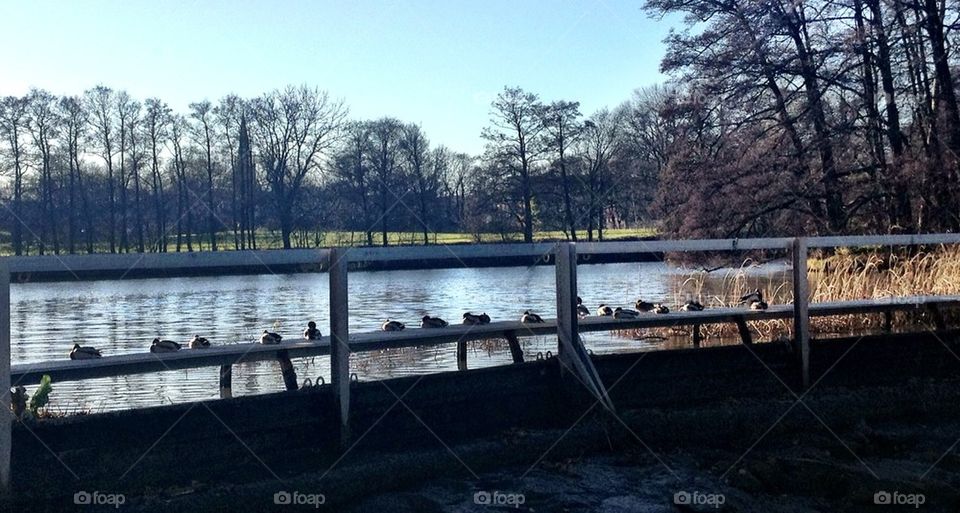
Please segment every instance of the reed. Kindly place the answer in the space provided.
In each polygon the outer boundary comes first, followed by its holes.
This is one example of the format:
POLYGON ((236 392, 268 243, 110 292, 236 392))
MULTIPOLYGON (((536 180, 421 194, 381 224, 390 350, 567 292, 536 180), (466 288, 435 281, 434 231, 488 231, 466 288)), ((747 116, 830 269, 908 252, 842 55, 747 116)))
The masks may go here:
MULTIPOLYGON (((818 256, 811 259, 809 276, 812 302, 889 298, 899 296, 960 294, 960 247, 940 247, 918 252, 882 250, 863 252, 842 251, 828 256, 818 256)), ((721 274, 695 271, 677 280, 673 301, 677 306, 690 299, 699 301, 707 307, 737 307, 740 296, 759 288, 769 304, 788 304, 793 302, 792 277, 788 268, 781 273, 760 275, 750 272, 755 263, 747 259, 737 268, 721 274)), ((882 328, 883 316, 870 315, 824 317, 811 319, 811 331, 816 336, 843 335, 876 331, 882 328)), ((765 340, 791 336, 792 326, 789 320, 751 321, 750 326, 765 340)), ((930 320, 925 313, 898 312, 893 315, 893 331, 904 331, 930 326, 930 320)), ((737 334, 735 325, 708 325, 701 328, 707 345, 735 342, 737 334)), ((650 336, 652 331, 662 335, 690 335, 690 326, 666 330, 636 330, 632 336, 650 336)), ((947 322, 959 320, 955 312, 943 312, 947 322)))

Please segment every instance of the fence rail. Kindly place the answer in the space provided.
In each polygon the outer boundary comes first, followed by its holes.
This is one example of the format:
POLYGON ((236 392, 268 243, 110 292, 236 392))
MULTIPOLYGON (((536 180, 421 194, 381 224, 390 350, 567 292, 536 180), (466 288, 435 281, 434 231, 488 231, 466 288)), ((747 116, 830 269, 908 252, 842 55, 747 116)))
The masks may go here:
POLYGON ((960 244, 960 234, 928 234, 920 235, 854 236, 795 238, 735 239, 515 244, 380 248, 345 248, 305 250, 109 255, 57 255, 0 258, 0 489, 9 486, 12 418, 9 414, 11 378, 14 384, 36 383, 44 373, 62 381, 214 366, 221 366, 221 392, 228 396, 232 364, 248 361, 279 360, 288 388, 297 384, 289 359, 330 355, 332 389, 340 418, 341 440, 350 438, 350 378, 349 353, 397 347, 458 343, 458 350, 465 341, 489 338, 506 338, 514 343, 517 337, 551 334, 559 336, 558 355, 608 408, 613 408, 578 334, 582 332, 683 325, 693 325, 698 335, 700 324, 737 322, 745 343, 750 343, 745 321, 793 318, 794 345, 798 351, 799 369, 806 385, 809 381, 809 318, 816 316, 872 313, 925 308, 937 313, 938 306, 960 306, 960 296, 920 296, 809 304, 806 265, 808 248, 960 244), (248 268, 297 265, 326 269, 330 274, 330 336, 317 341, 300 341, 274 346, 239 344, 167 354, 143 353, 77 361, 60 361, 10 365, 10 273, 54 272, 159 271, 196 268, 248 268), (557 272, 557 317, 535 325, 501 321, 481 326, 453 326, 443 329, 412 329, 397 333, 349 333, 348 265, 352 263, 421 260, 429 268, 436 261, 491 259, 532 257, 555 265, 557 272), (647 316, 630 321, 607 318, 578 319, 575 314, 577 254, 581 255, 762 250, 788 251, 792 259, 795 304, 775 305, 764 312, 730 308, 647 316))

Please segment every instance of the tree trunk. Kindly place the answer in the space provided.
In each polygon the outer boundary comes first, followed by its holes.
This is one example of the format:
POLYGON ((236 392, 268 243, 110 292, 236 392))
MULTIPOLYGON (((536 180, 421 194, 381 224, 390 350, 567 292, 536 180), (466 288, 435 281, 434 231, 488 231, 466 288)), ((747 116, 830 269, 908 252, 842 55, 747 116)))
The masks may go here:
POLYGON ((821 181, 826 202, 827 226, 831 233, 841 233, 845 224, 842 191, 839 185, 831 137, 827 124, 822 100, 822 96, 816 72, 816 68, 807 45, 806 25, 801 10, 791 7, 791 16, 786 16, 786 27, 795 46, 809 109, 816 139, 815 144, 821 160, 821 181))

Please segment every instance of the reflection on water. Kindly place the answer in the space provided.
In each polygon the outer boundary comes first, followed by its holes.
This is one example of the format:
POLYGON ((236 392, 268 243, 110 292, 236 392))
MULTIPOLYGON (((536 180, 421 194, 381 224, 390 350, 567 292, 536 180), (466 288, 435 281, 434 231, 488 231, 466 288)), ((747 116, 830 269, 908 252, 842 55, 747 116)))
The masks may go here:
MULTIPOLYGON (((298 339, 307 321, 315 320, 326 335, 329 308, 327 274, 305 274, 203 277, 22 284, 12 285, 12 359, 14 364, 66 358, 73 342, 99 347, 106 356, 147 351, 151 340, 157 336, 185 342, 196 333, 218 344, 255 341, 264 328, 298 339)), ((457 323, 464 311, 486 312, 495 320, 516 320, 525 308, 550 316, 555 310, 554 267, 528 267, 355 272, 350 273, 350 330, 356 332, 376 330, 384 318, 397 319, 414 328, 424 314, 437 315, 457 323)), ((218 397, 218 368, 197 369, 54 384, 51 407, 65 412, 110 410, 218 397)), ((585 302, 593 309, 598 303, 629 306, 639 297, 673 304, 684 299, 676 291, 689 275, 663 263, 583 265, 578 268, 578 288, 585 302)), ((456 369, 455 347, 449 346, 410 348, 352 355, 352 367, 363 380, 419 374, 456 369)), ((276 362, 236 364, 233 375, 234 395, 282 391, 283 383, 276 362)), ((598 353, 646 350, 656 346, 656 341, 636 341, 621 334, 593 333, 584 335, 588 347, 598 353)), ((470 368, 507 364, 512 360, 506 346, 471 343, 468 361, 470 368)), ((324 357, 294 361, 299 379, 322 377, 329 381, 329 361, 324 357)), ((556 348, 556 338, 544 336, 522 340, 527 357, 556 348)), ((684 285, 690 293, 717 294, 707 279, 684 285)), ((781 265, 772 273, 780 280, 781 265)))

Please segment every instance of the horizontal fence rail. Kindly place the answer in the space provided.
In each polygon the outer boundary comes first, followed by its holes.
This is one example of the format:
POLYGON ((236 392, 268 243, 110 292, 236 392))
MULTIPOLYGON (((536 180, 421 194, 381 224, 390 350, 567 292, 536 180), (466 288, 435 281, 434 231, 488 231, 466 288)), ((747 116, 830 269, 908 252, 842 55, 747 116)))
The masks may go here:
MULTIPOLYGON (((802 357, 800 366, 805 384, 809 379, 809 317, 860 314, 928 309, 940 325, 939 307, 960 307, 960 296, 917 296, 817 303, 808 304, 805 266, 808 248, 960 244, 960 234, 913 235, 841 236, 798 238, 732 239, 428 246, 380 248, 370 247, 354 248, 106 255, 56 255, 1 258, 0 268, 0 410, 9 411, 11 384, 36 384, 43 375, 50 375, 57 382, 215 366, 221 367, 221 397, 230 397, 231 366, 241 362, 278 360, 288 389, 296 389, 296 376, 289 359, 330 355, 334 398, 338 404, 342 441, 349 439, 350 370, 348 354, 395 348, 458 343, 458 352, 466 341, 506 337, 518 362, 516 338, 540 335, 559 335, 558 355, 608 408, 612 407, 578 334, 588 332, 691 325, 695 327, 694 343, 696 347, 700 324, 737 323, 744 343, 751 343, 746 321, 794 318, 794 345, 802 357), (330 336, 313 341, 285 342, 279 345, 236 344, 164 354, 140 353, 86 360, 68 360, 10 365, 10 276, 14 273, 82 273, 206 269, 238 269, 271 272, 273 267, 288 269, 293 266, 330 272, 330 336), (555 264, 557 271, 557 316, 537 325, 506 320, 478 326, 454 325, 440 329, 410 329, 399 332, 348 333, 347 265, 377 262, 422 261, 425 268, 441 265, 437 262, 489 260, 493 266, 509 266, 519 257, 555 264), (598 316, 579 319, 573 314, 576 295, 576 262, 592 255, 649 254, 654 253, 777 250, 790 252, 793 262, 796 305, 772 305, 766 310, 755 311, 744 308, 713 308, 700 312, 678 312, 660 315, 647 314, 631 321, 598 316)), ((0 489, 9 486, 12 416, 0 413, 0 489)))
MULTIPOLYGON (((285 342, 281 345, 264 345, 257 343, 230 344, 201 349, 186 349, 173 353, 137 353, 104 357, 93 360, 64 360, 12 365, 11 382, 24 385, 38 384, 43 375, 50 375, 55 382, 69 381, 137 374, 275 360, 278 353, 286 353, 290 359, 330 355, 331 351, 330 336, 318 340, 285 342)), ((511 335, 519 338, 557 334, 557 319, 546 318, 543 323, 527 324, 516 321, 503 321, 482 325, 452 325, 443 329, 411 328, 398 332, 368 332, 351 334, 349 348, 353 353, 374 352, 388 349, 432 346, 480 340, 503 339, 511 335)), ((699 312, 676 312, 660 315, 646 314, 636 319, 616 319, 612 317, 590 317, 579 319, 578 324, 580 333, 731 323, 739 321, 783 320, 791 318, 794 305, 772 305, 766 310, 750 310, 743 308, 713 308, 699 312)), ((811 317, 820 317, 920 310, 934 306, 949 308, 960 307, 960 295, 938 296, 914 296, 879 299, 810 303, 809 313, 811 317)))

